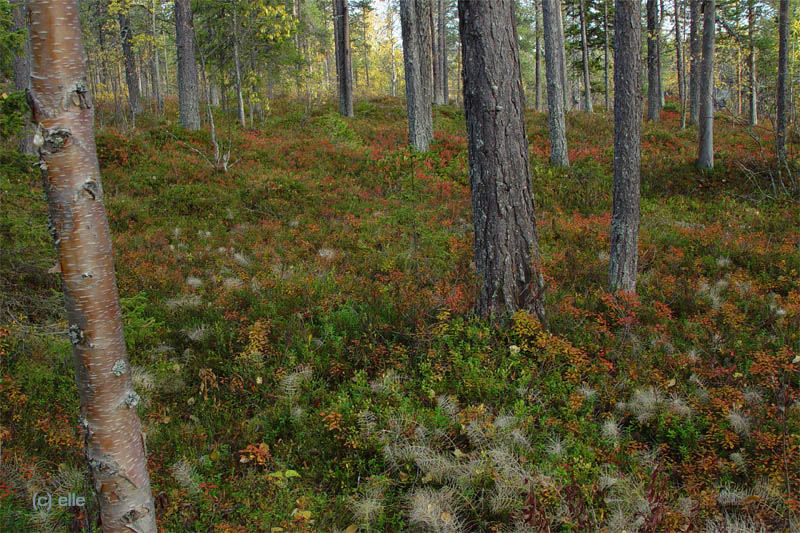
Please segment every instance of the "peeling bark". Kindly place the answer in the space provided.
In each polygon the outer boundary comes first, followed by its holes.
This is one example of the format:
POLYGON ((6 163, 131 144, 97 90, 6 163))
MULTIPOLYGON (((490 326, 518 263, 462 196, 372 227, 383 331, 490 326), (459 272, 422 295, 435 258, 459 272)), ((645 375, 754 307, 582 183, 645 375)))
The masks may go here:
POLYGON ((73 0, 58 1, 28 0, 33 60, 29 98, 37 131, 35 142, 39 150, 44 187, 49 207, 49 228, 57 250, 73 353, 76 383, 81 403, 81 424, 87 457, 99 503, 103 532, 156 532, 155 513, 150 487, 142 429, 135 407, 139 399, 132 388, 130 370, 126 354, 109 231, 105 211, 93 130, 93 111, 86 81, 86 58, 82 44, 77 2, 73 0))
POLYGON ((513 11, 513 0, 458 0, 459 28, 462 44, 465 112, 467 125, 470 177, 475 239, 475 260, 477 272, 482 281, 477 310, 479 314, 497 316, 527 308, 545 322, 544 284, 541 270, 529 165, 529 147, 525 129, 524 115, 525 103, 519 61, 518 40, 513 11))

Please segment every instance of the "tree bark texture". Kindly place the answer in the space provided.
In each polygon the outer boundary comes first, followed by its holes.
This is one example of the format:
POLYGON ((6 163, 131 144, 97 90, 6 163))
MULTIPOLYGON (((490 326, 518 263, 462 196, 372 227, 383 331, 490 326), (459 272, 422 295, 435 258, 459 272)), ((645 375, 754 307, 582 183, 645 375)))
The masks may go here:
POLYGON ((565 74, 562 70, 564 64, 562 43, 564 38, 559 36, 561 30, 559 1, 554 0, 542 0, 543 26, 544 31, 546 78, 549 116, 549 122, 551 153, 550 161, 553 166, 569 166, 566 136, 564 89, 565 74))
POLYGON ((414 150, 427 151, 433 139, 432 106, 433 94, 432 49, 429 19, 431 6, 429 0, 400 0, 400 7, 405 71, 407 110, 409 126, 409 141, 414 150))
POLYGON ((152 0, 151 15, 151 21, 153 45, 153 55, 152 62, 153 73, 152 77, 153 83, 153 93, 156 101, 157 111, 159 115, 163 114, 163 100, 161 86, 161 79, 158 48, 158 35, 156 23, 156 11, 157 5, 156 0, 152 0))
POLYGON ((648 96, 647 119, 651 121, 658 122, 660 118, 659 69, 658 64, 658 45, 657 38, 658 16, 658 5, 657 0, 647 0, 647 61, 648 83, 648 96))
POLYGON ((609 284, 611 292, 621 291, 635 292, 637 279, 638 243, 640 206, 641 120, 642 106, 640 49, 641 45, 640 0, 615 0, 615 15, 614 78, 615 89, 614 100, 614 159, 613 202, 610 238, 609 284))
POLYGON ((85 449, 99 503, 103 532, 156 532, 155 513, 147 468, 145 442, 136 408, 139 398, 132 388, 130 368, 126 352, 113 261, 112 247, 103 201, 93 128, 93 111, 86 81, 86 58, 82 44, 78 5, 75 0, 60 1, 29 0, 33 60, 29 98, 37 131, 35 142, 39 149, 44 188, 49 205, 49 229, 54 239, 65 298, 70 339, 72 343, 76 382, 82 411, 79 421, 84 437, 85 449))
POLYGON ((714 63, 715 19, 715 0, 704 0, 703 47, 700 99, 699 126, 698 165, 704 169, 712 169, 714 164, 713 147, 713 137, 714 105, 713 99, 714 85, 713 75, 714 63))
POLYGON ((436 105, 443 105, 441 70, 440 49, 440 42, 437 34, 436 15, 433 5, 438 5, 438 2, 432 2, 429 12, 432 57, 433 79, 433 103, 436 105))
MULTIPOLYGON (((24 91, 28 88, 30 80, 31 61, 30 37, 26 35, 25 41, 22 49, 19 53, 15 55, 13 62, 14 78, 14 87, 16 91, 24 91)), ((28 119, 20 139, 19 138, 18 148, 20 152, 26 155, 36 155, 36 150, 33 144, 33 136, 32 125, 28 119)), ((12 32, 27 28, 26 19, 26 12, 25 5, 23 0, 19 0, 18 4, 14 7, 12 32)))
POLYGON ((680 11, 680 0, 674 0, 675 34, 676 56, 676 69, 678 81, 678 87, 679 99, 681 106, 681 110, 683 109, 685 92, 683 69, 683 60, 681 36, 680 11))
POLYGON ((689 100, 689 124, 698 124, 701 76, 701 43, 699 31, 700 31, 700 4, 701 0, 689 0, 690 10, 690 67, 689 100))
POLYGON ((755 32, 755 0, 748 0, 748 27, 749 55, 748 59, 750 82, 750 125, 753 126, 757 125, 758 121, 757 94, 757 83, 755 45, 754 30, 755 32))
POLYGON ((438 0, 438 27, 439 53, 441 80, 442 103, 446 105, 449 101, 448 76, 447 53, 447 41, 446 18, 446 4, 445 0, 438 0))
POLYGON ((544 323, 544 286, 541 270, 529 165, 529 147, 525 129, 524 115, 525 103, 519 61, 518 43, 513 11, 513 0, 458 0, 459 28, 462 44, 465 88, 464 93, 475 239, 475 260, 477 272, 482 281, 477 312, 483 316, 510 313, 520 309, 532 310, 544 323))
POLYGON ((534 23, 535 45, 535 109, 540 112, 541 109, 541 40, 540 35, 541 23, 540 6, 534 3, 535 14, 534 23))
POLYGON ((341 115, 348 117, 354 116, 352 91, 353 86, 348 13, 347 0, 334 0, 334 22, 335 44, 336 67, 338 83, 339 111, 341 115))
POLYGON ((610 96, 609 71, 609 37, 608 14, 608 4, 609 0, 603 0, 604 6, 604 17, 603 21, 604 29, 604 79, 605 101, 605 111, 609 112, 610 96))
POLYGON ((579 5, 581 33, 582 57, 584 85, 584 110, 590 113, 593 112, 590 81, 589 62, 589 57, 587 37, 587 28, 585 0, 580 0, 579 5))
POLYGON ((233 41, 234 63, 235 80, 237 96, 237 108, 239 121, 242 127, 246 127, 241 75, 241 64, 239 50, 239 34, 238 29, 237 2, 234 0, 232 7, 232 31, 233 41))
POLYGON ((139 79, 136 68, 136 64, 132 44, 132 34, 130 20, 128 14, 122 9, 118 16, 125 69, 125 74, 130 110, 132 115, 135 116, 143 112, 140 94, 139 79))
POLYGON ((200 128, 199 102, 199 94, 196 60, 195 61, 193 17, 190 0, 175 0, 175 12, 177 55, 178 64, 177 69, 179 105, 179 122, 182 127, 192 131, 200 128))
POLYGON ((787 157, 786 143, 787 127, 787 104, 788 58, 790 11, 789 0, 780 0, 779 11, 779 40, 777 94, 776 98, 777 106, 776 133, 776 155, 780 166, 782 167, 787 157))

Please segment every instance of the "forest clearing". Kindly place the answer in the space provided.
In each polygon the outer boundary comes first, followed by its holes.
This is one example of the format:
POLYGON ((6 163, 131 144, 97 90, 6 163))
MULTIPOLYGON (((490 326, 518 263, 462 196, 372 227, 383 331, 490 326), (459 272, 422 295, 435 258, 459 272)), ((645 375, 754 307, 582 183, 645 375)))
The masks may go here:
MULTIPOLYGON (((139 416, 155 528, 159 531, 246 532, 471 531, 800 532, 800 176, 797 127, 789 127, 781 166, 772 122, 753 125, 726 107, 713 114, 713 168, 698 169, 699 126, 687 124, 687 101, 668 95, 655 120, 640 121, 641 165, 632 289, 613 291, 612 218, 616 190, 614 111, 565 109, 560 93, 550 103, 562 107, 564 165, 557 165, 552 111, 520 110, 526 177, 535 207, 534 244, 526 287, 540 288, 502 315, 476 271, 485 236, 476 244, 473 201, 479 189, 474 168, 492 168, 475 154, 470 98, 429 102, 431 138, 410 133, 406 98, 374 94, 353 99, 350 110, 334 97, 308 102, 302 93, 277 95, 246 119, 242 98, 211 106, 206 60, 198 56, 202 94, 197 128, 182 126, 179 97, 163 94, 130 116, 115 98, 95 98, 84 107, 82 88, 56 100, 92 113, 102 189, 83 189, 107 213, 124 334, 123 355, 112 372, 129 377, 126 412, 139 416)), ((23 97, 3 93, 0 158, 0 531, 118 531, 100 522, 105 488, 94 482, 111 461, 88 452, 93 432, 84 412, 98 382, 76 386, 77 353, 93 348, 88 328, 77 329, 61 288, 70 281, 53 204, 54 128, 31 131, 43 159, 18 153, 23 97)), ((142 515, 125 513, 120 526, 132 530, 142 515)), ((474 64, 464 51, 465 84, 474 64)), ((34 108, 35 124, 53 117, 34 108)))

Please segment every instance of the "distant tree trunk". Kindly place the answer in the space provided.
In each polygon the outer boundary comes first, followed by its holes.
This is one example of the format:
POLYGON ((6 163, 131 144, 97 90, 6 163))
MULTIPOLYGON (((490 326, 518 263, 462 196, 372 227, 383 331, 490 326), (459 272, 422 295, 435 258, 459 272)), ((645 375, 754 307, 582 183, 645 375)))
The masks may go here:
POLYGON ((604 79, 605 101, 605 112, 609 111, 610 96, 609 73, 609 37, 608 14, 608 4, 609 0, 603 0, 604 10, 604 16, 603 20, 604 30, 604 79))
POLYGON ((699 118, 699 108, 701 77, 700 69, 701 51, 701 44, 699 32, 700 26, 700 4, 701 0, 689 0, 690 10, 690 72, 689 95, 689 123, 693 125, 698 124, 699 118))
POLYGON ((559 2, 555 0, 542 0, 543 23, 545 48, 546 82, 547 86, 551 156, 550 161, 553 166, 569 166, 566 136, 564 90, 563 84, 566 77, 562 71, 563 65, 563 38, 558 37, 561 31, 559 2))
POLYGON ((541 43, 540 35, 541 25, 540 6, 534 1, 535 16, 534 21, 535 45, 535 108, 537 111, 541 111, 541 43))
POLYGON ((529 147, 525 129, 524 114, 525 106, 513 9, 513 0, 458 0, 459 28, 463 48, 465 109, 467 125, 471 191, 474 221, 476 270, 482 282, 477 308, 478 315, 504 315, 520 309, 530 309, 545 323, 544 290, 529 167, 529 147))
POLYGON ((557 52, 559 56, 560 67, 561 83, 563 98, 563 106, 565 114, 568 109, 569 95, 568 68, 566 58, 566 49, 562 7, 560 2, 556 2, 558 9, 555 10, 558 22, 557 26, 558 30, 554 34, 554 38, 558 40, 557 52))
POLYGON ((438 5, 438 1, 433 1, 429 13, 429 17, 431 41, 432 64, 433 74, 433 103, 436 105, 442 105, 443 101, 441 87, 441 63, 439 55, 439 40, 436 32, 437 28, 435 21, 436 17, 434 6, 438 5))
POLYGON ((193 18, 190 0, 175 0, 176 39, 178 63, 177 72, 178 76, 179 122, 181 126, 189 130, 196 130, 200 128, 199 102, 197 68, 195 59, 193 18))
POLYGON ((239 51, 239 39, 237 9, 237 1, 234 0, 232 6, 232 31, 233 41, 234 63, 235 82, 236 86, 238 118, 241 126, 246 128, 246 123, 242 85, 241 76, 241 69, 239 51))
POLYGON ((133 116, 140 114, 142 110, 139 85, 139 80, 136 69, 135 59, 132 46, 132 35, 129 18, 126 12, 122 9, 118 15, 125 68, 125 74, 129 100, 130 111, 133 116))
POLYGON ((659 16, 656 31, 657 67, 658 75, 657 79, 658 81, 659 105, 662 109, 665 104, 665 97, 663 87, 662 62, 662 49, 661 30, 663 23, 663 19, 665 15, 664 0, 660 0, 660 5, 659 16))
POLYGON ((776 154, 779 165, 779 167, 783 167, 787 156, 786 144, 787 124, 787 102, 788 58, 788 42, 790 18, 789 0, 780 0, 779 13, 779 41, 777 95, 776 154))
POLYGON ((705 169, 712 169, 714 164, 713 149, 713 126, 714 114, 713 93, 714 89, 713 78, 715 27, 715 0, 704 0, 703 60, 702 65, 700 101, 699 130, 698 165, 705 169))
POLYGON ((588 44, 587 39, 586 16, 585 0, 580 0, 579 4, 581 35, 582 57, 584 85, 584 110, 590 113, 594 112, 593 111, 590 80, 588 44))
POLYGON ((755 126, 758 122, 757 97, 757 82, 755 54, 755 40, 754 36, 755 24, 755 0, 748 0, 748 6, 747 10, 748 18, 748 27, 749 55, 748 59, 750 80, 750 125, 755 126))
POLYGON ((93 111, 86 81, 86 60, 81 37, 78 2, 71 0, 60 1, 28 0, 31 26, 32 64, 30 101, 34 120, 42 133, 37 136, 45 192, 49 209, 49 228, 57 250, 57 267, 61 277, 81 411, 79 423, 99 505, 103 532, 156 532, 155 510, 151 494, 144 437, 136 408, 139 398, 132 388, 130 366, 127 357, 113 262, 113 253, 105 210, 93 129, 93 111))
POLYGON ((157 108, 157 112, 159 115, 163 113, 163 98, 161 92, 161 85, 159 59, 158 46, 158 36, 156 24, 156 11, 157 5, 156 0, 152 0, 151 16, 151 20, 153 44, 153 75, 151 76, 153 80, 153 93, 156 100, 157 108))
POLYGON ((433 138, 432 109, 433 75, 432 77, 431 38, 429 20, 430 2, 426 0, 400 0, 400 8, 405 70, 407 109, 409 128, 409 141, 413 148, 419 151, 427 151, 433 138))
POLYGON ((674 0, 675 32, 676 60, 676 68, 678 83, 679 100, 681 105, 681 109, 683 108, 685 87, 684 89, 682 46, 681 38, 680 9, 680 0, 674 0))
POLYGON ((657 27, 658 21, 658 7, 657 0, 647 0, 647 60, 648 82, 648 98, 647 119, 656 122, 660 120, 660 105, 659 82, 658 59, 657 27))
MULTIPOLYGON (((16 91, 24 91, 28 88, 30 81, 31 59, 30 38, 26 35, 23 48, 19 53, 15 55, 13 62, 14 78, 14 87, 16 91)), ((36 149, 33 143, 33 129, 30 120, 26 118, 26 124, 18 144, 18 148, 20 152, 26 155, 36 155, 36 149)), ((14 19, 12 31, 26 29, 26 13, 24 1, 20 0, 14 10, 13 15, 14 19)))
POLYGON ((353 83, 351 61, 348 9, 346 0, 334 0, 334 22, 335 44, 336 66, 338 82, 339 111, 341 115, 349 117, 354 116, 352 90, 353 92, 353 83))
POLYGON ((438 0, 438 27, 439 49, 439 57, 441 64, 440 68, 441 78, 441 87, 442 103, 446 105, 449 101, 448 75, 447 54, 447 42, 446 19, 446 5, 445 0, 438 0))
POLYGON ((641 48, 640 0, 616 0, 615 7, 614 86, 614 158, 613 203, 610 237, 609 283, 611 292, 621 291, 635 292, 637 279, 638 241, 640 209, 641 115, 642 111, 641 70, 640 52, 641 48))
POLYGON ((363 20, 363 37, 362 39, 363 43, 364 55, 365 77, 365 88, 368 90, 370 87, 369 69, 368 52, 369 48, 369 44, 367 36, 367 17, 368 13, 365 9, 362 14, 363 20))

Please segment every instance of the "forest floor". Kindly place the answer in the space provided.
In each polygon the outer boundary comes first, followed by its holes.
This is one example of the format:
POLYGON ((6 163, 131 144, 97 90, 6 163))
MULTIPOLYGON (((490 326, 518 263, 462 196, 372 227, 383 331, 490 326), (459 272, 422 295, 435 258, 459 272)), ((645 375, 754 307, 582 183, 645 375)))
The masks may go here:
MULTIPOLYGON (((428 155, 408 151, 403 101, 387 99, 358 103, 355 119, 342 119, 330 106, 310 112, 286 103, 273 110, 262 128, 242 130, 220 115, 216 121, 222 139, 231 136, 233 166, 227 174, 215 172, 199 153, 211 154, 208 132, 185 132, 170 122, 146 116, 127 134, 106 126, 98 131, 98 147, 132 370, 145 432, 159 526, 165 531, 234 532, 476 531, 800 531, 800 209, 773 192, 759 146, 744 128, 721 116, 715 124, 716 170, 703 174, 694 167, 697 130, 680 131, 678 113, 665 110, 661 124, 644 124, 638 298, 607 293, 613 123, 603 114, 570 113, 568 123, 571 169, 549 169, 546 115, 528 112, 534 195, 547 290, 548 331, 527 313, 518 313, 508 326, 493 326, 471 315, 475 289, 464 114, 451 106, 435 110, 436 139, 428 155)), ((0 531, 65 531, 96 515, 77 423, 79 408, 58 278, 47 270, 56 262, 37 173, 20 170, 0 176, 0 531), (38 491, 89 497, 89 507, 33 512, 32 497, 38 491)))

